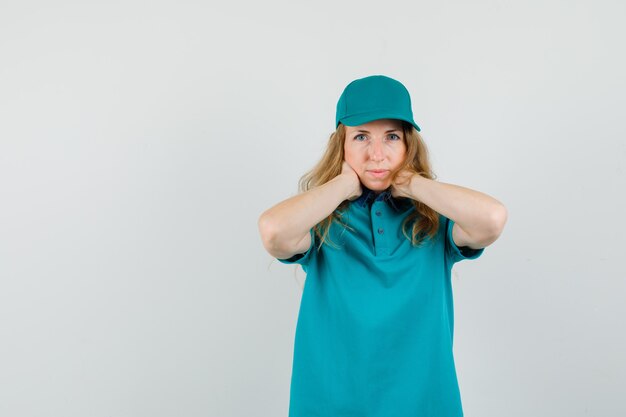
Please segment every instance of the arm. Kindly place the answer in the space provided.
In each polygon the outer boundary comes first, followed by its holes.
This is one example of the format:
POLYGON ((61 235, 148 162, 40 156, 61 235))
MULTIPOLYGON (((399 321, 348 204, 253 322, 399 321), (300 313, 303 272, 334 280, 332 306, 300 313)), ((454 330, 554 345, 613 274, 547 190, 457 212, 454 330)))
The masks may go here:
POLYGON ((273 256, 279 259, 287 259, 295 254, 305 252, 311 245, 310 229, 333 212, 340 203, 352 197, 354 188, 353 179, 346 175, 342 174, 322 185, 290 198, 279 203, 262 213, 258 221, 259 230, 265 249, 273 256))
POLYGON ((434 210, 455 222, 452 232, 454 241, 458 247, 467 246, 474 249, 486 247, 495 241, 501 233, 507 220, 507 211, 504 205, 497 200, 483 193, 464 187, 440 182, 423 177, 417 174, 412 175, 408 188, 408 197, 422 202, 434 210))

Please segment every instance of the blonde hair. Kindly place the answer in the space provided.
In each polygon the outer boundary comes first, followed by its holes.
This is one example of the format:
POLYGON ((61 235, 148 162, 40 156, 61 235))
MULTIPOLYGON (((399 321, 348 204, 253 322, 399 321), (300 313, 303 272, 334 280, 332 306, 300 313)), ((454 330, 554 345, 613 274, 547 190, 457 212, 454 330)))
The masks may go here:
MULTIPOLYGON (((335 131, 331 134, 324 154, 318 163, 301 177, 298 184, 299 192, 305 192, 313 188, 324 184, 341 174, 344 157, 344 145, 346 134, 345 126, 340 123, 335 131)), ((430 239, 435 236, 439 227, 439 214, 435 211, 421 202, 414 200, 410 200, 415 209, 405 219, 402 224, 403 233, 413 246, 421 246, 427 238, 430 239), (412 224, 410 237, 407 233, 406 228, 408 224, 412 224)), ((403 168, 429 179, 435 179, 436 175, 432 172, 427 149, 424 141, 419 133, 410 123, 402 121, 403 135, 406 148, 406 157, 404 163, 392 178, 392 182, 403 168)), ((346 228, 353 229, 344 223, 342 215, 352 201, 344 200, 329 216, 317 224, 314 229, 320 243, 318 249, 328 240, 328 245, 335 245, 328 235, 332 222, 336 222, 346 228)))

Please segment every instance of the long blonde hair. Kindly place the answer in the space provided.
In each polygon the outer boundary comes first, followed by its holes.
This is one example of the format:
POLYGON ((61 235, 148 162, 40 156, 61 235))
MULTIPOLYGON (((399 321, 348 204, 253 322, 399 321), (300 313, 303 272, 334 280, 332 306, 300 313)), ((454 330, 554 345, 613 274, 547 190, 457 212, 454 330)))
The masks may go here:
MULTIPOLYGON (((344 144, 346 135, 345 126, 340 123, 335 131, 331 134, 324 154, 318 163, 301 177, 298 183, 299 192, 305 192, 313 188, 324 184, 341 174, 344 157, 344 144)), ((402 231, 406 238, 411 241, 413 246, 421 246, 425 240, 435 236, 439 227, 439 214, 435 211, 421 202, 410 199, 415 208, 405 219, 402 224, 402 231), (408 224, 412 224, 410 237, 407 233, 406 228, 408 224)), ((419 132, 409 123, 402 121, 403 134, 406 147, 406 157, 403 165, 394 175, 392 182, 403 168, 416 173, 423 177, 434 180, 436 176, 431 169, 427 148, 419 132)), ((345 227, 351 229, 348 225, 343 222, 342 216, 351 201, 345 199, 329 216, 317 224, 314 229, 320 243, 318 249, 328 240, 328 244, 334 245, 328 235, 331 224, 335 221, 345 227)))

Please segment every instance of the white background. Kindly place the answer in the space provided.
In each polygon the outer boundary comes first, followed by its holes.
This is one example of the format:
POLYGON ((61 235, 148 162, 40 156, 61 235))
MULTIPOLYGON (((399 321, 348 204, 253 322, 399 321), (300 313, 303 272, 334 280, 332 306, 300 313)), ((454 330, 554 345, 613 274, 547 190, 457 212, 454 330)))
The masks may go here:
POLYGON ((294 333, 305 272, 274 260, 263 248, 256 224, 261 211, 297 193, 297 179, 318 160, 334 127, 336 102, 347 82, 380 73, 401 80, 411 93, 415 118, 428 145, 438 180, 479 190, 502 201, 510 212, 504 234, 479 259, 454 266, 455 322, 455 359, 466 417, 624 416, 626 375, 624 322, 626 269, 619 257, 624 248, 626 63, 624 53, 626 7, 620 1, 458 1, 242 2, 138 1, 1 1, 0 6, 0 416, 151 416, 287 416, 294 333))

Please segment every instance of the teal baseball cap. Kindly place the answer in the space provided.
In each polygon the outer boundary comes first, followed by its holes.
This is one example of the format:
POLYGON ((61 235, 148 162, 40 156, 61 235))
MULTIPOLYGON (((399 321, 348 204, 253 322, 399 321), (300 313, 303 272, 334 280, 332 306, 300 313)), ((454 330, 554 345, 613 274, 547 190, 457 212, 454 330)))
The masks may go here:
POLYGON ((346 86, 339 99, 336 111, 336 128, 341 123, 348 126, 356 126, 380 119, 398 119, 411 123, 417 131, 421 130, 413 119, 410 95, 405 86, 400 82, 392 78, 382 75, 373 75, 352 81, 346 86))

